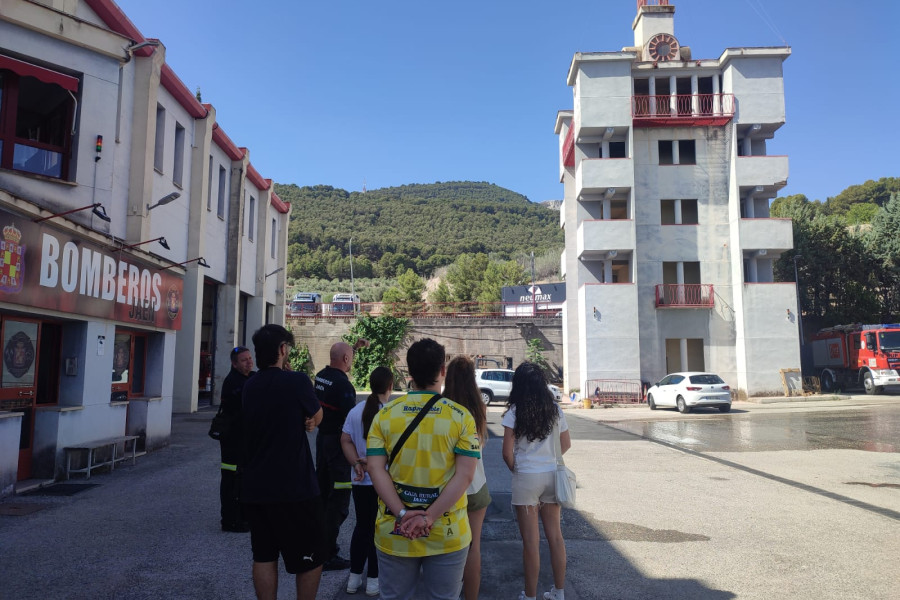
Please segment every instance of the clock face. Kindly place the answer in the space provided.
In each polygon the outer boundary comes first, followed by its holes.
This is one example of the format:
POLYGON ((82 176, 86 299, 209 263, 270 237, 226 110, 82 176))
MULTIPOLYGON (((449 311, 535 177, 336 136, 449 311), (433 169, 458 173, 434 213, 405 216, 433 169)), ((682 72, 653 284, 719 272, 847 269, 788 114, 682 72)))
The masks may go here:
POLYGON ((659 34, 651 38, 648 45, 648 51, 652 60, 662 62, 673 60, 677 57, 679 48, 677 40, 671 34, 659 34))

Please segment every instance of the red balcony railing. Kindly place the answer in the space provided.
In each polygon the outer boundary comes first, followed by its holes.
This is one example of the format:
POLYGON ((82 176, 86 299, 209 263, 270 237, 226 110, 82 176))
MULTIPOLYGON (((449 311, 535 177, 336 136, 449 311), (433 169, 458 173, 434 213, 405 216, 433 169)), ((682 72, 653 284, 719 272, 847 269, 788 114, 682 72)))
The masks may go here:
POLYGON ((638 10, 643 6, 667 6, 670 4, 669 0, 637 0, 637 6, 638 10))
POLYGON ((656 289, 656 308, 710 308, 714 306, 714 294, 713 285, 709 284, 657 284, 656 289))
POLYGON ((701 94, 673 95, 665 94, 663 95, 632 95, 632 116, 634 126, 641 127, 725 125, 734 117, 734 94, 701 94))

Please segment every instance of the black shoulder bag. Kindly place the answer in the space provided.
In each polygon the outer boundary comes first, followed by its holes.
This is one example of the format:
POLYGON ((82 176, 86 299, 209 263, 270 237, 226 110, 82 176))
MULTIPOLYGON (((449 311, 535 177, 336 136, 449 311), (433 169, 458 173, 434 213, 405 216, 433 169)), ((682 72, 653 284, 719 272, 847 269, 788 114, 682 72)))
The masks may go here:
POLYGON ((227 441, 231 436, 235 426, 236 417, 233 413, 225 412, 221 406, 212 420, 208 434, 210 438, 219 441, 227 441))
POLYGON ((388 468, 392 464, 396 456, 406 441, 433 406, 443 396, 439 393, 435 393, 426 403, 410 424, 408 425, 392 450, 388 459, 388 468))

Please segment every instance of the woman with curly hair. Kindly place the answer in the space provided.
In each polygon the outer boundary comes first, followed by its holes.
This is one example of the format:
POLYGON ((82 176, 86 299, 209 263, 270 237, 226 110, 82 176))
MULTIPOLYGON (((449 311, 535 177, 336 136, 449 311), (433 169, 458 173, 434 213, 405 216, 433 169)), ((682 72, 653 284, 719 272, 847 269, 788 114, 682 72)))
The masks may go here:
POLYGON ((366 469, 367 465, 366 452, 366 439, 374 417, 390 397, 393 384, 393 375, 388 367, 380 366, 374 369, 369 377, 371 393, 365 402, 357 404, 349 413, 344 424, 341 437, 341 443, 344 454, 348 462, 353 468, 352 494, 356 513, 356 525, 351 538, 350 557, 350 575, 346 590, 348 594, 354 594, 366 581, 366 596, 378 596, 380 588, 378 578, 378 564, 374 538, 378 498, 366 469), (367 577, 363 577, 363 567, 367 564, 367 577))
MULTIPOLYGON (((487 508, 490 504, 491 499, 486 480, 483 462, 483 458, 479 458, 476 468, 476 474, 471 485, 467 491, 467 511, 472 535, 472 539, 464 569, 463 580, 463 600, 477 600, 480 588, 481 568, 480 536, 487 508)), ((475 364, 469 357, 458 356, 449 363, 445 380, 444 395, 469 410, 475 421, 477 433, 482 450, 482 457, 487 439, 487 430, 486 409, 475 379, 475 364)))
POLYGON ((514 373, 508 405, 501 422, 504 428, 502 456, 512 473, 512 498, 523 543, 523 563, 526 589, 520 593, 519 600, 535 600, 540 566, 539 546, 540 542, 539 514, 549 546, 554 584, 542 597, 546 600, 564 600, 564 585, 566 570, 566 550, 560 524, 560 506, 556 497, 555 482, 557 465, 555 448, 557 436, 563 454, 571 447, 571 441, 565 417, 549 389, 543 371, 535 363, 525 362, 520 365, 514 373))

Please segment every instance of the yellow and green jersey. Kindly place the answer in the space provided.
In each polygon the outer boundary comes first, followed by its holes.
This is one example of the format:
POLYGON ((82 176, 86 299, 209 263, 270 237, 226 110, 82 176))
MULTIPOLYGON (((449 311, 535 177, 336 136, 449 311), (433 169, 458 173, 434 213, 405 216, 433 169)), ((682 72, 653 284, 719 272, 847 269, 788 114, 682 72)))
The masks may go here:
MULTIPOLYGON (((446 398, 440 398, 406 441, 388 469, 399 497, 408 508, 426 508, 434 501, 455 473, 456 454, 478 458, 481 454, 474 419, 466 408, 446 398)), ((414 557, 444 554, 463 549, 469 545, 471 537, 466 508, 468 498, 463 494, 450 510, 436 520, 429 536, 410 540, 395 531, 396 517, 388 512, 380 499, 375 538, 376 546, 385 553, 403 557, 414 557)), ((433 392, 411 392, 384 406, 374 418, 367 439, 367 456, 379 455, 389 457, 393 448, 407 427, 433 395, 433 392)))

